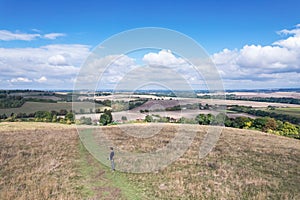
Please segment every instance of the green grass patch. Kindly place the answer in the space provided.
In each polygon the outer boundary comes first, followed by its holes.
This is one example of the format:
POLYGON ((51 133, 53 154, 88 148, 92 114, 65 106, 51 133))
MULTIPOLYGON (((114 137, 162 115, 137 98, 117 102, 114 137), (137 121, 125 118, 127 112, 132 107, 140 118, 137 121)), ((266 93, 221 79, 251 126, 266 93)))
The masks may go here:
POLYGON ((280 114, 291 115, 289 116, 299 117, 300 119, 300 107, 298 108, 276 108, 275 110, 271 110, 270 112, 274 112, 280 114))
MULTIPOLYGON (((58 112, 63 109, 68 110, 66 111, 72 110, 72 102, 60 102, 56 103, 38 102, 25 102, 21 107, 17 108, 12 108, 0 109, 0 114, 5 114, 10 117, 11 113, 17 114, 20 113, 25 113, 27 114, 34 113, 38 111, 56 111, 58 112)), ((95 104, 91 102, 73 102, 74 106, 78 108, 75 112, 80 112, 79 108, 87 110, 95 107, 95 104)), ((102 108, 103 106, 99 104, 97 107, 102 108)))
POLYGON ((85 198, 89 199, 93 198, 102 199, 110 198, 117 199, 127 199, 134 200, 145 199, 143 197, 142 190, 132 183, 126 178, 126 174, 116 171, 111 171, 110 168, 104 165, 94 158, 87 150, 81 141, 79 146, 80 156, 80 173, 83 177, 84 183, 82 188, 80 188, 81 192, 85 198))

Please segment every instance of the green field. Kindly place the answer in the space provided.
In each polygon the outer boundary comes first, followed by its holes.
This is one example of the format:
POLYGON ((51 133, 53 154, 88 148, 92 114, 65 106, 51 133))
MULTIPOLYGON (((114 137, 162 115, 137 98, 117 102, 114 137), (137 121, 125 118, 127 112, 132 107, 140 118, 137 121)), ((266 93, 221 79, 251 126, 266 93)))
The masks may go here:
POLYGON ((274 112, 278 114, 283 114, 292 116, 297 117, 299 117, 300 119, 300 107, 296 108, 276 108, 275 110, 271 110, 271 112, 274 112))
MULTIPOLYGON (((72 110, 72 102, 63 102, 53 103, 33 102, 25 102, 22 107, 18 108, 12 108, 4 109, 0 109, 0 114, 5 114, 10 117, 11 113, 17 114, 20 113, 24 113, 28 114, 33 113, 37 111, 58 111, 58 112, 62 109, 66 109, 67 111, 72 110)), ((94 109, 94 103, 90 102, 75 102, 73 103, 77 109, 76 108, 76 112, 80 112, 80 108, 85 110, 89 110, 90 108, 94 109)), ((98 104, 97 107, 97 108, 101 107, 105 107, 98 104)))

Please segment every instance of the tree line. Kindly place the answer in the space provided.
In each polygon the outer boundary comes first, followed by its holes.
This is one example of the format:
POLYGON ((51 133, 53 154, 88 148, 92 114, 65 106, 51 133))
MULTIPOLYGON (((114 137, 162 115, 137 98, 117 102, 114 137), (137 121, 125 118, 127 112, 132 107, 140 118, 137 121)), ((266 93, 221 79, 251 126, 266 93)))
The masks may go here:
POLYGON ((25 102, 40 102, 53 103, 57 103, 57 101, 51 99, 47 99, 31 98, 25 98, 21 96, 17 96, 11 95, 4 93, 0 93, 0 109, 9 108, 18 108, 22 106, 25 102))
POLYGON ((188 118, 182 117, 178 120, 169 117, 165 117, 146 115, 144 122, 166 122, 177 123, 188 124, 211 125, 217 125, 242 129, 247 129, 258 130, 269 133, 296 138, 296 139, 300 139, 300 126, 291 123, 286 121, 285 122, 269 117, 261 117, 254 119, 247 117, 242 116, 234 118, 229 118, 225 113, 221 113, 217 115, 207 114, 201 114, 197 115, 194 119, 192 118, 188 118))
POLYGON ((26 121, 45 122, 57 122, 62 123, 71 124, 75 122, 75 116, 73 111, 68 111, 65 109, 61 109, 59 112, 55 111, 39 111, 32 113, 28 114, 24 113, 16 113, 18 114, 13 113, 12 112, 10 116, 6 116, 6 114, 4 114, 0 115, 0 120, 3 121, 7 121, 11 122, 18 121, 26 121))
POLYGON ((293 124, 300 124, 300 118, 295 116, 284 114, 273 112, 272 113, 272 108, 270 111, 266 111, 262 110, 254 109, 250 106, 240 106, 236 105, 229 108, 228 109, 228 110, 245 113, 250 114, 255 116, 264 117, 269 117, 285 122, 289 122, 293 124))

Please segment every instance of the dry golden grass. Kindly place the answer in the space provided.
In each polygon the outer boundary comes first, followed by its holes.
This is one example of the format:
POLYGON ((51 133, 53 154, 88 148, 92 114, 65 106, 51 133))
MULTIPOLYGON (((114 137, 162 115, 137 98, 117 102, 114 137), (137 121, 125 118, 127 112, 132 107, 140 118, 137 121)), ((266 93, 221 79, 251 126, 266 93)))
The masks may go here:
MULTIPOLYGON (((159 172, 138 174, 127 174, 127 178, 138 185, 147 188, 146 193, 149 199, 300 199, 300 173, 299 169, 300 163, 300 141, 293 139, 262 133, 262 132, 229 128, 225 128, 214 150, 206 157, 200 160, 198 158, 199 147, 206 132, 207 126, 202 126, 180 125, 185 126, 185 130, 189 131, 196 128, 198 133, 193 143, 185 154, 171 165, 159 172)), ((111 127, 107 127, 103 128, 110 139, 114 140, 115 146, 123 150, 138 152, 147 152, 160 148, 173 138, 175 125, 171 124, 162 129, 161 133, 149 139, 133 138, 121 132, 119 128, 111 127)), ((132 125, 131 129, 146 125, 132 125)))
POLYGON ((139 194, 127 181, 124 175, 117 173, 113 174, 96 160, 85 150, 80 141, 75 126, 49 123, 41 123, 16 122, 12 123, 0 123, 0 199, 5 200, 18 199, 22 200, 41 199, 45 200, 50 199, 88 199, 92 200, 101 199, 136 199, 139 194))
MULTIPOLYGON (((80 154, 80 144, 75 127, 57 124, 37 123, 0 123, 0 199, 80 199, 84 198, 93 199, 126 199, 122 192, 119 188, 126 183, 126 179, 130 181, 130 187, 139 188, 146 197, 142 199, 299 199, 300 171, 300 141, 293 139, 253 131, 228 128, 224 129, 219 141, 213 151, 205 159, 198 160, 199 147, 206 132, 207 126, 183 125, 186 130, 194 129, 198 132, 194 141, 186 153, 172 164, 160 171, 152 173, 134 174, 117 172, 113 174, 103 171, 93 159, 85 154, 80 154), (86 177, 96 180, 101 180, 106 183, 95 182, 92 189, 99 192, 86 196, 89 192, 81 189, 92 180, 86 177), (87 161, 84 172, 79 170, 83 156, 87 161), (119 183, 111 186, 111 181, 119 183)), ((147 139, 137 138, 126 135, 116 126, 106 127, 102 129, 115 144, 116 148, 136 152, 146 152, 155 150, 164 146, 174 137, 176 124, 170 124, 165 126, 159 134, 147 139)), ((130 129, 142 130, 141 125, 126 125, 130 129)), ((127 199, 139 199, 129 197, 134 195, 130 192, 127 199)), ((150 128, 158 125, 152 124, 150 128)))
POLYGON ((80 199, 81 195, 76 188, 81 185, 77 181, 79 175, 77 170, 78 168, 76 162, 79 158, 78 149, 78 137, 76 131, 71 129, 64 125, 40 123, 0 123, 0 199, 76 199, 80 199))

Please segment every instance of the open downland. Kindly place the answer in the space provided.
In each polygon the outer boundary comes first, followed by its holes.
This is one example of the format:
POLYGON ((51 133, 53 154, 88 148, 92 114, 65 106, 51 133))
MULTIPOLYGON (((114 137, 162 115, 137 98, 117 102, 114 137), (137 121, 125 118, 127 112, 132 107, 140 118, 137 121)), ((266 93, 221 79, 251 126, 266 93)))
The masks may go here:
POLYGON ((17 199, 27 200, 30 199, 131 199, 137 199, 141 194, 132 186, 129 183, 123 174, 116 173, 112 174, 109 169, 103 166, 88 153, 79 140, 75 126, 69 126, 60 124, 42 123, 0 123, 0 200, 17 199))
MULTIPOLYGON (((201 160, 197 159, 199 147, 208 127, 193 125, 183 125, 186 131, 197 129, 198 133, 188 151, 179 159, 169 166, 159 172, 138 174, 124 173, 117 172, 113 173, 88 154, 80 142, 75 127, 57 124, 33 123, 0 123, 0 199, 299 199, 300 171, 300 141, 293 139, 263 133, 255 131, 225 128, 215 148, 208 156, 201 160)), ((130 151, 144 152, 159 148, 171 140, 174 134, 173 128, 177 124, 165 124, 161 132, 153 137, 148 139, 135 138, 122 134, 121 130, 115 126, 101 128, 103 132, 108 134, 117 147, 130 151)), ((125 125, 135 129, 143 129, 146 124, 125 125)), ((154 124, 150 126, 162 126, 154 124)))

